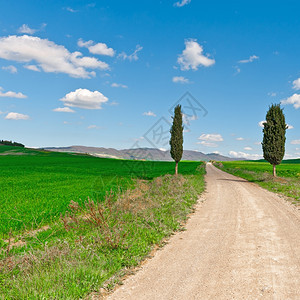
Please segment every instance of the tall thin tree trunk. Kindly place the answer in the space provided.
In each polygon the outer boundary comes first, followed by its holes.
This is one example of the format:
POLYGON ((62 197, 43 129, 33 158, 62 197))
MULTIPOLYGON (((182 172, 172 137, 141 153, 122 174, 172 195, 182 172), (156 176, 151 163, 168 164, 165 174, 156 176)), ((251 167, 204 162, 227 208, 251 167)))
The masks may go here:
POLYGON ((276 165, 273 165, 273 176, 276 177, 276 165))
POLYGON ((178 162, 176 162, 175 171, 175 175, 178 175, 178 162))

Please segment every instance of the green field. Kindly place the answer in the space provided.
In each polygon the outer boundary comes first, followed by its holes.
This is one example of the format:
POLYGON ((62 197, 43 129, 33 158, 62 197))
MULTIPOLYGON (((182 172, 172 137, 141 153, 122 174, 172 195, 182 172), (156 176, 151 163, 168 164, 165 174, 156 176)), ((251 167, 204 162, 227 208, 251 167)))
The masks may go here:
POLYGON ((241 177, 249 181, 254 182, 265 188, 274 192, 280 193, 291 198, 292 201, 296 204, 300 204, 300 159, 296 159, 292 160, 286 160, 276 167, 277 173, 278 178, 273 178, 272 173, 272 166, 268 162, 262 161, 244 161, 222 162, 219 166, 223 170, 234 175, 241 177))
POLYGON ((85 155, 49 152, 5 146, 0 146, 0 185, 1 189, 0 200, 1 218, 0 225, 0 299, 82 299, 104 287, 108 289, 112 288, 124 274, 143 260, 155 245, 163 246, 163 240, 175 231, 180 230, 204 188, 205 165, 200 162, 183 162, 179 164, 180 176, 173 176, 175 164, 170 162, 130 161, 98 158, 85 155))
MULTIPOLYGON (((132 179, 137 178, 150 179, 166 174, 174 174, 174 163, 168 162, 149 162, 127 161, 92 157, 84 155, 49 152, 45 152, 9 146, 0 146, 0 153, 18 152, 18 155, 0 155, 0 162, 0 208, 1 212, 0 219, 0 235, 6 235, 10 230, 15 233, 24 230, 30 230, 58 219, 61 213, 64 213, 71 200, 83 203, 89 197, 98 201, 103 200, 107 191, 111 190, 126 189, 133 185, 132 179)), ((193 174, 199 163, 187 163, 181 163, 181 174, 193 174)))

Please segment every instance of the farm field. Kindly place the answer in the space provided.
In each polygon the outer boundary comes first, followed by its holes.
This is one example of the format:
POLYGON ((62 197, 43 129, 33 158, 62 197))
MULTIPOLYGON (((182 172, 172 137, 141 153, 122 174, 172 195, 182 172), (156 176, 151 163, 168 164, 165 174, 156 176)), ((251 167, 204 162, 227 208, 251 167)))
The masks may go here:
POLYGON ((1 215, 0 230, 0 299, 81 299, 104 286, 108 290, 112 288, 124 274, 143 260, 156 245, 163 245, 163 239, 180 229, 204 188, 205 165, 200 162, 183 162, 179 164, 180 176, 173 176, 175 163, 169 162, 131 161, 98 158, 84 155, 48 152, 26 149, 19 149, 0 146, 0 185, 1 189, 0 202, 1 215))
POLYGON ((271 191, 276 192, 291 198, 293 203, 299 205, 300 203, 300 159, 295 159, 291 160, 286 160, 276 167, 277 173, 277 178, 273 178, 272 173, 272 166, 268 162, 262 161, 245 161, 223 162, 219 164, 218 163, 215 165, 224 171, 243 178, 249 181, 254 182, 267 189, 271 191))
MULTIPOLYGON (((111 190, 115 191, 127 189, 133 185, 133 178, 151 179, 166 174, 173 174, 174 164, 169 162, 149 162, 127 161, 99 158, 83 155, 39 151, 23 148, 5 146, 0 146, 0 166, 1 170, 0 177, 0 208, 1 212, 0 219, 0 235, 6 235, 10 230, 14 233, 24 230, 30 230, 58 219, 61 213, 64 213, 71 200, 82 203, 89 197, 97 201, 103 200, 106 193, 111 190), (9 152, 10 155, 2 155, 9 152), (16 155, 10 154, 19 153, 16 155)), ((181 174, 193 174, 200 163, 181 163, 181 174)))

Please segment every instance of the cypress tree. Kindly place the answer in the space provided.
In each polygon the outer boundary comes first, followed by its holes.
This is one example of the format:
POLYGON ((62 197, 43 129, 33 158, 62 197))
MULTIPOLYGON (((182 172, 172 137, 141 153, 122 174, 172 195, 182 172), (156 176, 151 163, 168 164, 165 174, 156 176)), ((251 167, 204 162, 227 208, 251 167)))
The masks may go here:
POLYGON ((177 105, 174 110, 173 124, 170 130, 171 135, 170 142, 169 142, 171 147, 170 150, 171 157, 173 158, 176 163, 175 170, 175 175, 179 174, 178 173, 178 164, 180 161, 182 157, 183 151, 183 133, 182 116, 181 105, 177 105))
POLYGON ((273 165, 273 176, 276 177, 276 165, 279 165, 281 163, 285 153, 285 145, 286 137, 285 137, 287 126, 285 122, 285 117, 283 113, 283 109, 280 106, 280 104, 272 104, 268 111, 266 115, 266 122, 262 124, 264 125, 263 132, 263 140, 262 145, 264 158, 271 164, 273 165))

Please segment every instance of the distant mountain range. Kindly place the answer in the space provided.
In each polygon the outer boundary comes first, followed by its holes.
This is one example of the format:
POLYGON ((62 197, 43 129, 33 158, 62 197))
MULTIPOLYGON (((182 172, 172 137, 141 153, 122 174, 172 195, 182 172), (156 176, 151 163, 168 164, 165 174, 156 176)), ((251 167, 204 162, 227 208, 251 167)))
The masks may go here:
MULTIPOLYGON (((172 161, 169 151, 164 151, 154 148, 141 148, 129 149, 117 150, 113 148, 92 147, 80 146, 71 146, 69 147, 51 147, 43 148, 44 150, 60 152, 86 153, 94 156, 101 157, 123 159, 144 160, 167 161, 172 161)), ((246 160, 243 158, 232 158, 224 156, 219 154, 213 153, 205 154, 201 152, 188 150, 184 150, 182 160, 203 161, 208 161, 212 160, 221 161, 246 160)))

